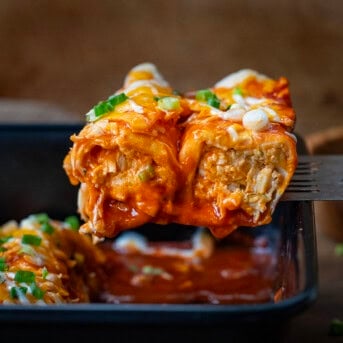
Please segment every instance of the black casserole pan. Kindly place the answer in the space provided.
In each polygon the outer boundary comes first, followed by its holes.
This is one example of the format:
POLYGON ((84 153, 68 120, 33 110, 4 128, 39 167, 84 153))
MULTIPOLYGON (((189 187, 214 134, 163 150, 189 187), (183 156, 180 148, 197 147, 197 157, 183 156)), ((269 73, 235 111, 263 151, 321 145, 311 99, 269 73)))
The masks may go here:
MULTIPOLYGON (((92 339, 106 338, 119 342, 155 342, 195 341, 199 342, 212 340, 230 342, 261 338, 265 341, 276 341, 280 338, 290 319, 306 308, 315 300, 317 292, 317 269, 314 221, 311 202, 283 202, 278 205, 271 224, 253 229, 242 229, 243 234, 266 237, 274 249, 273 253, 280 263, 279 284, 287 290, 292 284, 292 290, 285 299, 277 303, 270 303, 251 305, 147 305, 83 304, 55 305, 42 307, 36 306, 0 306, 0 321, 1 337, 10 341, 33 339, 40 341, 65 341, 77 338, 92 339), (290 275, 296 275, 290 281, 290 275)), ((76 201, 77 187, 71 186, 62 168, 62 161, 71 144, 69 138, 71 134, 80 130, 80 126, 64 125, 1 125, 0 130, 0 159, 1 163, 0 178, 1 191, 0 204, 0 218, 1 224, 11 219, 19 220, 32 213, 47 212, 52 218, 61 219, 76 212, 76 201)), ((297 151, 304 153, 304 148, 301 141, 297 151)), ((173 234, 177 235, 177 230, 173 230, 173 234)))

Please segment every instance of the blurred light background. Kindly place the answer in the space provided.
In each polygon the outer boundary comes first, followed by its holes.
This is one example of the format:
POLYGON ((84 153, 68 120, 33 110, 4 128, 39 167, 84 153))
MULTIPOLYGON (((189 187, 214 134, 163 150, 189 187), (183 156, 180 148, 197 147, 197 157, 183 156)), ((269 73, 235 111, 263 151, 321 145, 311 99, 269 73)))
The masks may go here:
MULTIPOLYGON (((176 89, 185 90, 208 87, 227 74, 242 68, 252 68, 273 77, 285 76, 290 80, 292 98, 298 117, 296 131, 305 134, 343 124, 342 114, 343 94, 342 80, 343 72, 343 0, 256 0, 242 1, 214 0, 175 0, 171 1, 143 0, 118 1, 110 0, 61 0, 57 1, 35 0, 28 1, 14 0, 0 0, 0 98, 6 106, 14 100, 39 100, 63 108, 67 114, 60 118, 67 121, 80 121, 88 109, 120 87, 128 70, 136 64, 146 61, 153 62, 176 89)), ((7 121, 17 119, 5 112, 0 113, 0 120, 7 121)), ((54 117, 58 112, 57 108, 49 114, 54 117)))

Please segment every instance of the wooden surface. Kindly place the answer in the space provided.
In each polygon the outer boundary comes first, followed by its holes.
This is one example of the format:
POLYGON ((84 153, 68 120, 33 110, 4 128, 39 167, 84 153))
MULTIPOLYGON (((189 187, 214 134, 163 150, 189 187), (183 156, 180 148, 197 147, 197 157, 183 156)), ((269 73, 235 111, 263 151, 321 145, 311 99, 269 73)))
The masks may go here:
MULTIPOLYGON (((330 323, 332 319, 337 317, 343 319, 343 256, 339 257, 334 254, 335 243, 333 239, 328 236, 323 234, 323 230, 317 229, 318 258, 319 262, 319 295, 316 303, 292 321, 290 327, 285 333, 284 342, 343 342, 343 337, 331 337, 328 335, 330 323)), ((47 103, 29 102, 13 102, 8 101, 0 101, 0 115, 6 112, 6 116, 11 118, 12 122, 21 123, 32 123, 49 122, 53 123, 68 122, 72 122, 68 113, 55 106, 51 107, 47 103)))

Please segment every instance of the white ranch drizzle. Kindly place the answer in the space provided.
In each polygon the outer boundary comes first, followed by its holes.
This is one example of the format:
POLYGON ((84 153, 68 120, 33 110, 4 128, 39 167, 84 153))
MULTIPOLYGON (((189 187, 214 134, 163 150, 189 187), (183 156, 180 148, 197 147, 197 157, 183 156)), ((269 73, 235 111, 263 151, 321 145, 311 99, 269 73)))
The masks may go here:
POLYGON ((192 237, 192 249, 183 249, 171 248, 167 247, 159 248, 149 247, 147 239, 143 235, 136 233, 131 232, 127 232, 120 236, 112 245, 113 249, 123 254, 136 253, 138 252, 145 255, 153 255, 157 252, 166 256, 177 256, 185 258, 208 258, 212 254, 213 250, 214 244, 213 240, 211 236, 206 234, 203 230, 197 230, 195 234, 192 237))
POLYGON ((297 141, 297 137, 293 134, 289 132, 285 131, 285 134, 292 138, 296 143, 297 141))
POLYGON ((144 108, 141 106, 137 104, 137 103, 130 99, 129 102, 129 103, 131 106, 133 111, 137 113, 143 114, 144 112, 144 108))
POLYGON ((139 80, 134 82, 133 82, 126 87, 124 89, 124 93, 127 94, 128 94, 134 90, 143 87, 147 87, 151 89, 153 93, 157 95, 158 93, 157 86, 162 86, 155 80, 139 80))
POLYGON ((257 71, 250 69, 243 69, 228 75, 219 81, 215 84, 215 88, 231 88, 241 83, 245 80, 250 77, 254 77, 258 80, 264 80, 269 79, 267 76, 257 72, 257 71))
POLYGON ((233 142, 236 142, 238 140, 239 136, 237 132, 233 126, 229 126, 227 129, 227 131, 230 135, 233 142))
POLYGON ((238 104, 233 104, 230 109, 224 112, 222 110, 219 114, 220 117, 225 120, 229 120, 239 122, 241 122, 243 117, 246 112, 245 108, 238 104))
MULTIPOLYGON (((131 73, 133 71, 139 71, 148 72, 152 74, 154 79, 157 83, 163 87, 168 87, 169 85, 168 83, 159 72, 155 65, 147 62, 148 63, 143 63, 138 65, 131 69, 131 73)), ((130 73, 126 76, 124 83, 125 88, 129 85, 130 73)))
POLYGON ((255 131, 259 131, 263 129, 268 125, 269 121, 267 113, 262 109, 260 107, 259 109, 255 109, 247 112, 243 117, 242 123, 245 128, 250 129, 255 131))

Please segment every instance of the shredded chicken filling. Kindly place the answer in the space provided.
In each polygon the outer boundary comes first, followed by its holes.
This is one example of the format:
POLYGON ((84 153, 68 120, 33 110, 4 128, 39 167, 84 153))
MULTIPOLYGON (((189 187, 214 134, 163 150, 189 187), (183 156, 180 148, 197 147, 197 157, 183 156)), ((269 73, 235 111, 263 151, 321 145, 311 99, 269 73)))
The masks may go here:
POLYGON ((220 217, 224 217, 227 210, 235 210, 240 208, 250 215, 252 215, 255 222, 259 219, 261 213, 265 212, 267 208, 275 198, 277 192, 285 178, 279 170, 279 166, 285 164, 286 158, 286 153, 282 144, 275 146, 266 145, 254 150, 236 150, 232 149, 226 150, 207 146, 204 150, 198 169, 194 184, 194 194, 197 199, 209 201, 216 203, 220 217))

